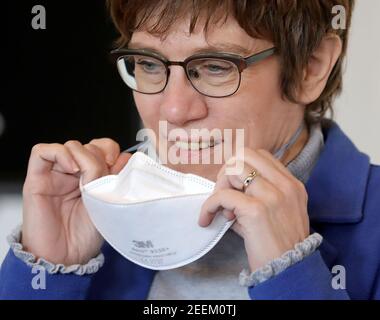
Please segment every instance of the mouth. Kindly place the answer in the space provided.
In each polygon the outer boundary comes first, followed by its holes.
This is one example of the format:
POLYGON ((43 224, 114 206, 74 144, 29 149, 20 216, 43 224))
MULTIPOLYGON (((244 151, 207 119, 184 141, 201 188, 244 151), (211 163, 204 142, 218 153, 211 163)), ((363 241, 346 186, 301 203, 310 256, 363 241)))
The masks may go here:
POLYGON ((179 149, 181 150, 190 151, 197 151, 215 147, 216 146, 223 142, 221 141, 204 141, 200 142, 188 141, 184 141, 178 140, 180 141, 175 141, 174 145, 179 149))

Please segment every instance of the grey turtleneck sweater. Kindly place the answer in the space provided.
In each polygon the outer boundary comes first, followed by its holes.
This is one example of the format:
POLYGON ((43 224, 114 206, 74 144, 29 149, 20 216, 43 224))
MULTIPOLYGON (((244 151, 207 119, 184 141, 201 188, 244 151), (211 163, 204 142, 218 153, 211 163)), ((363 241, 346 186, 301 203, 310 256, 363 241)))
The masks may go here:
MULTIPOLYGON (((156 274, 147 299, 237 299, 246 300, 250 299, 248 293, 247 286, 239 284, 239 275, 243 269, 248 269, 248 263, 243 240, 240 236, 230 229, 213 249, 209 253, 198 260, 183 267, 171 270, 159 271, 156 274)), ((294 176, 304 183, 307 181, 323 147, 323 137, 320 125, 315 125, 310 128, 309 139, 302 150, 295 159, 289 163, 287 167, 294 176)))

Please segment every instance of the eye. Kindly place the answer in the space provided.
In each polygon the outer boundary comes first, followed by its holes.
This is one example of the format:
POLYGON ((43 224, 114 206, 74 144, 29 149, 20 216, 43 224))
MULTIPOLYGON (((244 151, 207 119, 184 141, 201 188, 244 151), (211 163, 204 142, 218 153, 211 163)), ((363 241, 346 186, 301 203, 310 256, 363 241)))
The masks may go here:
POLYGON ((155 61, 145 60, 141 60, 143 59, 136 61, 136 64, 141 66, 141 67, 145 72, 150 73, 157 73, 162 71, 163 69, 163 68, 162 64, 154 62, 155 61))
POLYGON ((205 66, 208 70, 208 71, 216 73, 228 70, 229 68, 224 67, 217 65, 210 64, 206 66, 205 66))
POLYGON ((203 64, 201 68, 202 72, 212 76, 213 75, 219 75, 221 76, 229 74, 233 68, 232 67, 229 63, 216 61, 217 62, 206 62, 203 64))

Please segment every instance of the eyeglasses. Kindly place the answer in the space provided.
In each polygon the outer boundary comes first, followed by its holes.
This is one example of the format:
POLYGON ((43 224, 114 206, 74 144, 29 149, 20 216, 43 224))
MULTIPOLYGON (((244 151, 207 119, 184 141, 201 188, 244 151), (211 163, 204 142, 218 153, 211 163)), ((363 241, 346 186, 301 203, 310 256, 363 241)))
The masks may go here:
POLYGON ((118 49, 111 52, 115 59, 120 76, 131 89, 137 92, 145 94, 156 94, 162 92, 166 88, 170 74, 170 66, 174 65, 183 67, 187 77, 193 88, 203 95, 211 97, 220 98, 230 96, 237 92, 240 86, 242 71, 252 64, 259 62, 275 53, 275 48, 273 47, 245 58, 235 54, 225 53, 202 53, 191 56, 183 61, 170 61, 157 53, 142 49, 118 49))

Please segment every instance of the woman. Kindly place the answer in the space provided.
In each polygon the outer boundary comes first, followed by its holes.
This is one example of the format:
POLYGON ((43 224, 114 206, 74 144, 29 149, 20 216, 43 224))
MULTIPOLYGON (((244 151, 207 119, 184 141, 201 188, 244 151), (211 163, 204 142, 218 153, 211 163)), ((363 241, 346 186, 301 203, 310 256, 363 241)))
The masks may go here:
POLYGON ((124 299, 199 298, 246 299, 380 299, 380 196, 380 168, 370 164, 367 156, 359 152, 336 124, 323 118, 342 86, 342 65, 346 52, 353 0, 325 1, 192 1, 145 1, 109 0, 110 10, 116 26, 121 34, 118 44, 121 50, 116 51, 121 75, 128 86, 133 89, 135 102, 145 127, 153 130, 161 143, 179 149, 187 160, 202 156, 205 150, 215 152, 217 146, 209 141, 202 145, 196 141, 168 141, 168 136, 159 135, 159 121, 165 121, 169 130, 214 129, 244 129, 244 158, 235 154, 221 164, 167 164, 173 169, 199 175, 216 182, 215 191, 203 205, 199 220, 200 226, 207 227, 219 210, 229 219, 237 219, 232 228, 208 255, 186 266, 172 270, 155 272, 129 262, 104 242, 88 217, 80 196, 79 177, 86 183, 105 175, 118 173, 128 161, 130 154, 121 153, 117 143, 109 139, 96 139, 84 145, 77 141, 69 141, 64 144, 39 144, 33 148, 23 191, 24 211, 23 226, 10 237, 11 249, 2 266, 0 276, 1 298, 124 299), (333 29, 331 12, 334 5, 343 5, 346 10, 346 29, 333 29), (31 272, 35 266, 42 266, 47 272, 46 290, 34 290, 30 284, 35 274, 31 272), (242 164, 242 174, 226 174, 226 164, 242 164), (273 155, 293 138, 297 138, 279 160, 273 155))

